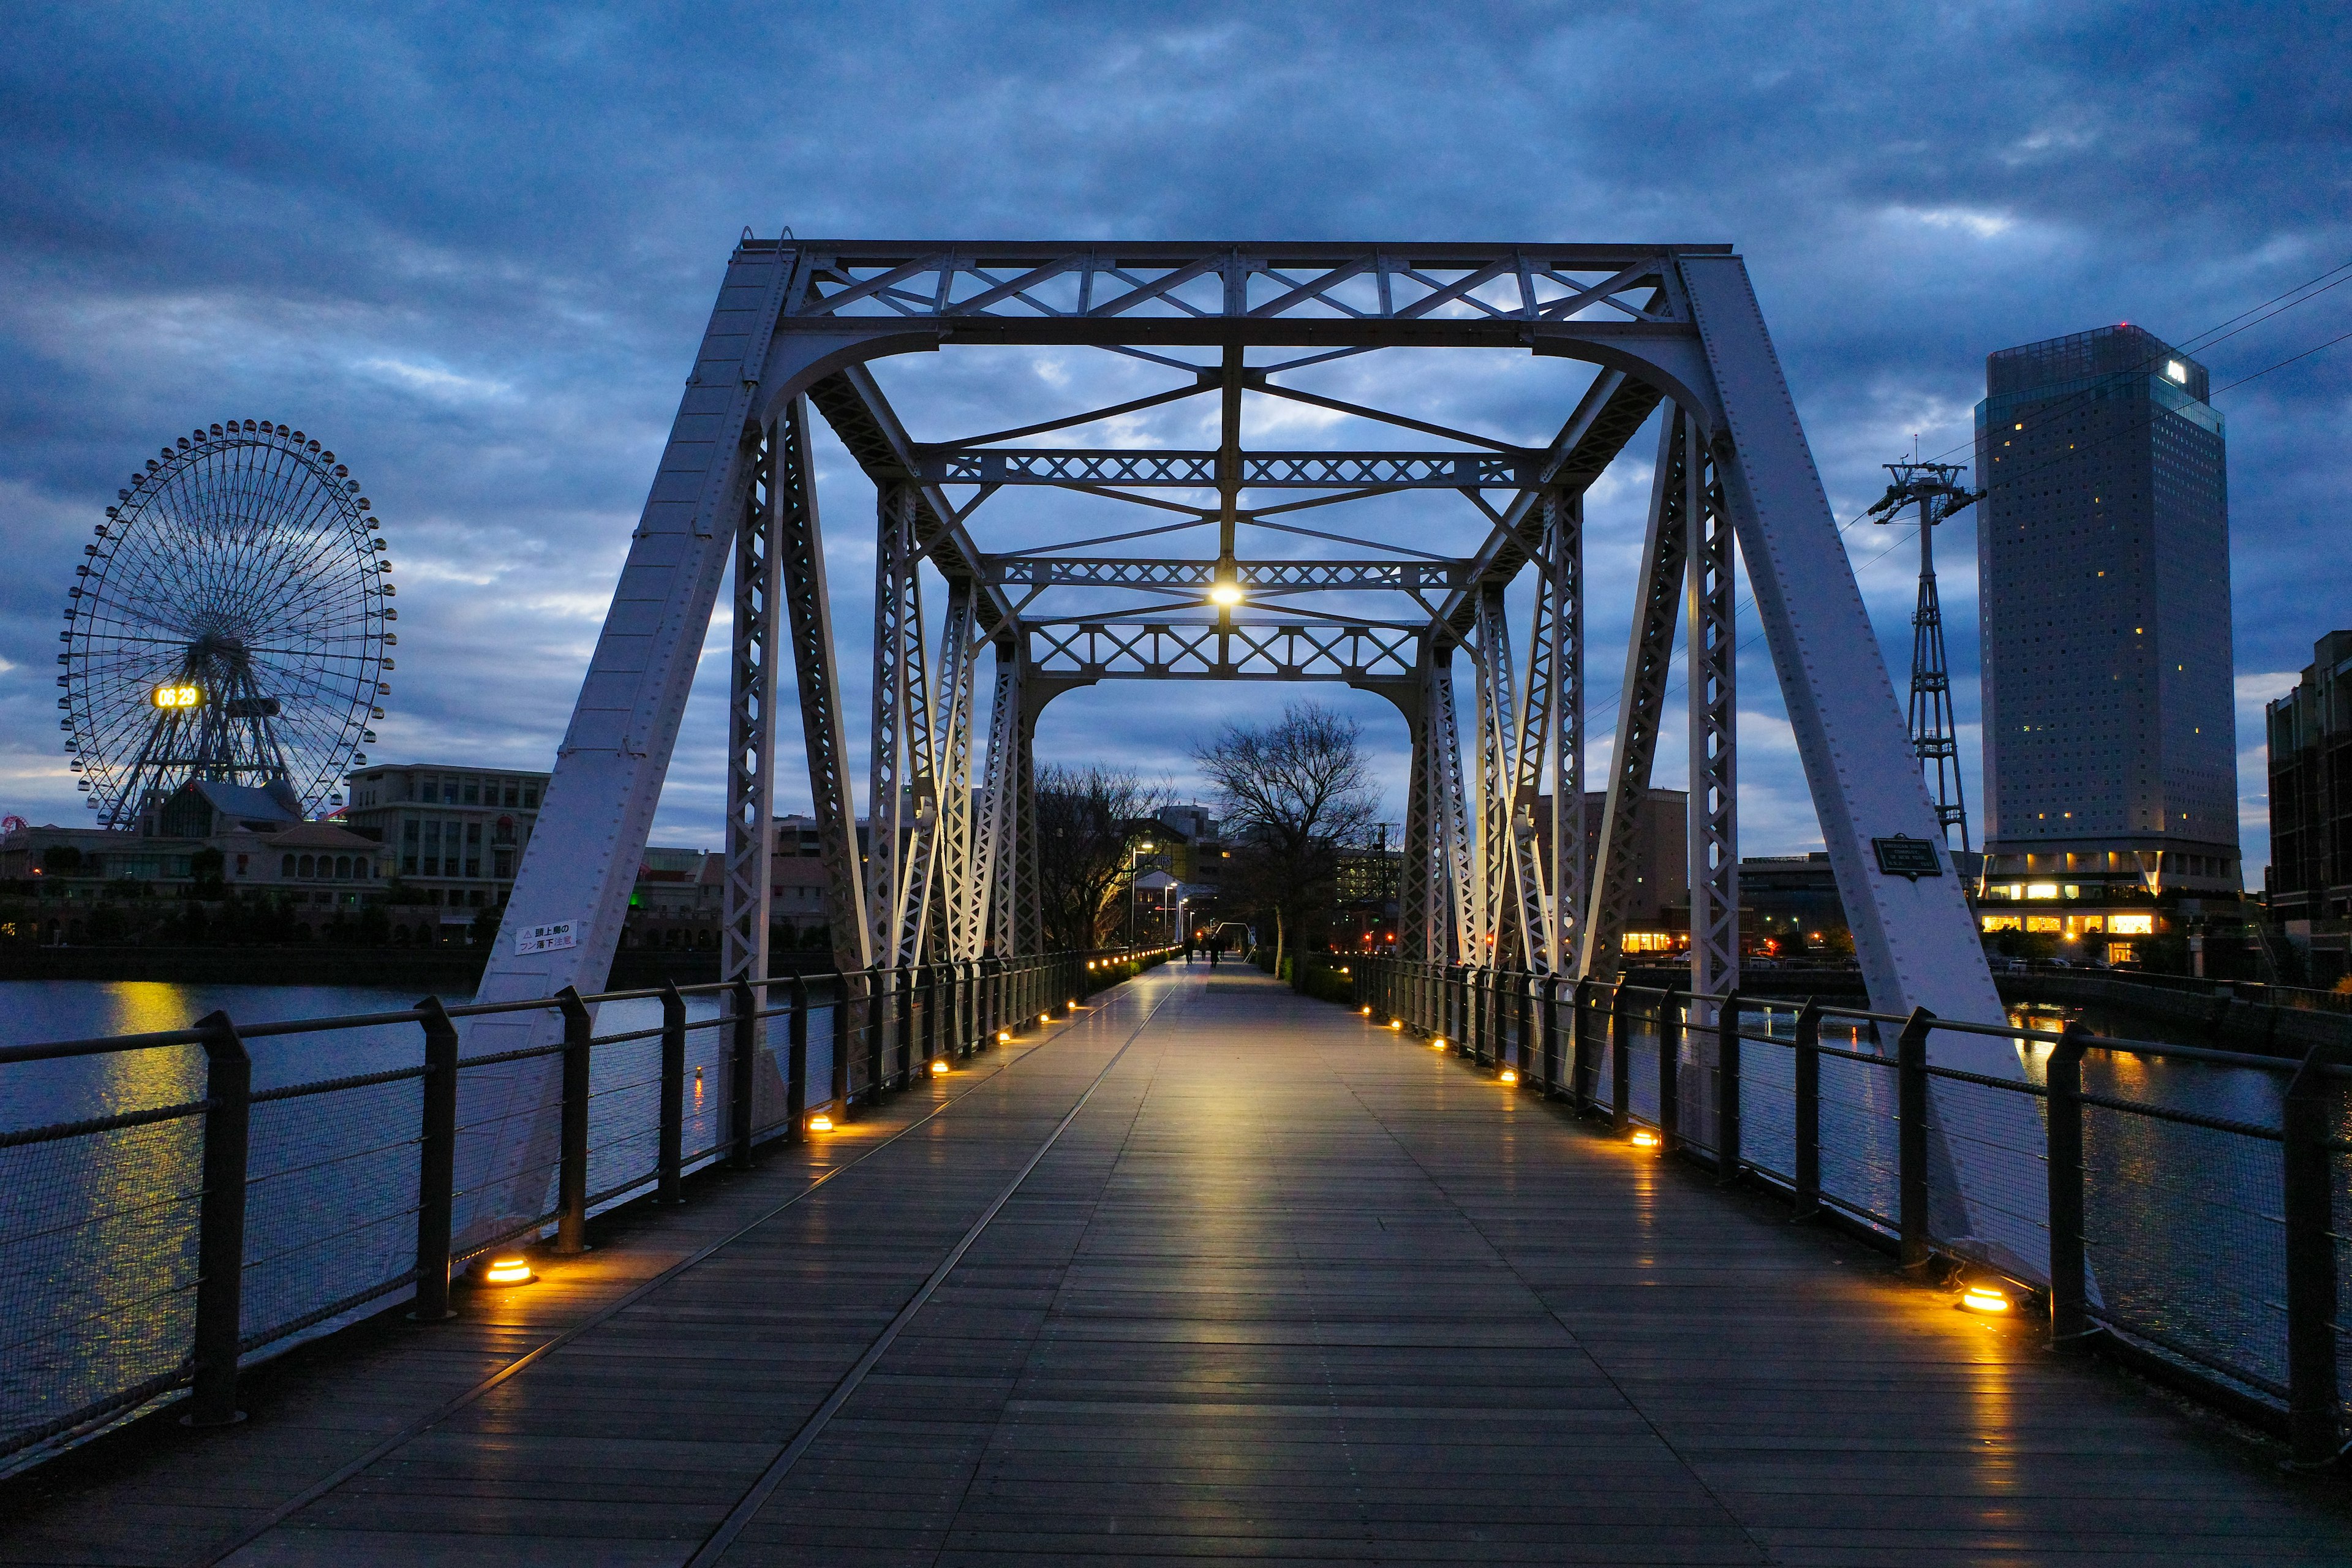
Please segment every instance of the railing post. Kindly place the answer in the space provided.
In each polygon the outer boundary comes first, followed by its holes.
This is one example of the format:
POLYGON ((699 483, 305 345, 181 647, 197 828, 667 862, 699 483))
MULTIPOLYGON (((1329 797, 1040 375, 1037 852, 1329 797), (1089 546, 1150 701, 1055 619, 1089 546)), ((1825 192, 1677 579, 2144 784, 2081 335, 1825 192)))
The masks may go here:
POLYGON ((586 1008, 574 987, 567 986, 556 995, 563 1022, 557 1229, 554 1249, 558 1254, 577 1254, 586 1250, 585 1224, 592 1022, 586 1008))
POLYGON ((939 966, 935 964, 916 965, 911 969, 913 1003, 920 1017, 910 1032, 908 1065, 910 1084, 928 1076, 929 1063, 937 1058, 939 1047, 939 966))
POLYGON ((1490 1056, 1492 1022, 1490 1009, 1492 1001, 1491 967, 1480 963, 1471 966, 1468 1035, 1473 1062, 1484 1065, 1490 1056))
POLYGON ((1927 1150, 1927 1124, 1928 1096, 1927 1052, 1928 1030, 1934 1015, 1924 1008, 1914 1008, 1897 1040, 1898 1095, 1899 1265, 1907 1271, 1924 1268, 1929 1258, 1927 1150))
POLYGON ((789 1141, 797 1143, 806 1140, 806 1127, 808 1058, 811 996, 805 975, 796 974, 793 977, 790 994, 791 1016, 789 1021, 786 1115, 789 1141))
POLYGON ((911 1060, 916 1044, 914 1037, 916 972, 914 966, 898 966, 893 971, 896 992, 895 1024, 892 1041, 893 1052, 890 1068, 892 1086, 898 1089, 910 1088, 912 1079, 911 1060))
POLYGON ((1591 994, 1596 983, 1588 975, 1576 981, 1570 1005, 1570 1093, 1580 1109, 1589 1113, 1594 1107, 1597 1095, 1598 1068, 1591 1029, 1591 994))
POLYGON ((2338 1300, 2333 1205, 2332 1138, 2338 1100, 2329 1070, 2338 1054, 2323 1045, 2313 1047, 2287 1087, 2284 1110, 2282 1163, 2287 1329, 2288 1407, 2292 1463, 2302 1468, 2331 1464, 2344 1452, 2336 1348, 2338 1300))
POLYGON ((1670 981, 1660 1000, 1657 1026, 1660 1142, 1661 1152, 1670 1152, 1681 1147, 1680 1124, 1681 1098, 1680 1060, 1684 1026, 1679 998, 1683 995, 1670 981))
POLYGON ((1622 979, 1614 983, 1611 1008, 1612 1104, 1613 1131, 1621 1134, 1629 1131, 1631 1119, 1631 1005, 1627 986, 1622 979))
POLYGON ((732 1012, 730 1119, 730 1167, 740 1170, 751 1166, 759 1025, 756 999, 749 979, 738 978, 729 990, 732 1012))
POLYGON ((1536 1006, 1533 990, 1535 979, 1529 971, 1515 969, 1512 973, 1513 1009, 1515 1016, 1515 1064, 1519 1071, 1523 1085, 1533 1074, 1539 1057, 1534 1038, 1536 1006))
POLYGON ((1560 978, 1556 974, 1547 974, 1540 982, 1540 1052, 1542 1088, 1547 1099, 1559 1099, 1561 1094, 1561 1055, 1558 1033, 1558 987, 1560 978))
POLYGON ((1497 969, 1491 963, 1479 966, 1479 1062, 1501 1065, 1505 1047, 1504 1033, 1503 996, 1497 969))
POLYGON ((438 996, 428 996, 416 1005, 425 1037, 425 1075, 421 1082, 421 1111, 415 1241, 415 1283, 411 1319, 419 1322, 437 1322, 456 1316, 450 1309, 450 1293, 458 1034, 438 996))
POLYGON ((1717 1145, 1718 1175, 1725 1180, 1736 1178, 1742 1165, 1742 1038, 1739 1021, 1742 998, 1736 987, 1719 1004, 1717 1023, 1717 1145))
POLYGON ((659 1130, 657 1152, 656 1203, 668 1206, 682 1204, 681 1181, 687 1032, 687 1007, 673 981, 666 981, 661 1002, 663 1015, 659 1096, 659 1130))
POLYGON ((1821 1208, 1820 1147, 1821 1062, 1819 1055, 1820 1031, 1822 1009, 1817 998, 1809 996, 1798 1016, 1795 1033, 1794 1063, 1793 1156, 1795 1184, 1794 1203, 1797 1217, 1810 1216, 1821 1208))
POLYGON ((250 1058, 226 1011, 216 1010, 199 1023, 207 1062, 198 1245, 198 1284, 192 1353, 193 1384, 184 1424, 198 1427, 232 1425, 244 1418, 236 1405, 241 1330, 242 1278, 249 1141, 250 1058))
POLYGON ((2067 1025, 2053 1050, 2046 1068, 2048 1208, 2050 1241, 2051 1329, 2053 1349, 2063 1352, 2077 1350, 2089 1331, 2086 1281, 2084 1142, 2081 1064, 2089 1032, 2079 1022, 2067 1025))
POLYGON ((834 1000, 832 1004, 829 1096, 839 1115, 845 1121, 849 1112, 850 1054, 854 1037, 850 1028, 851 1013, 849 979, 846 974, 836 972, 832 974, 834 1000))
POLYGON ((886 1000, 883 986, 884 977, 894 972, 876 966, 861 972, 864 977, 862 1011, 866 1035, 866 1078, 865 1099, 867 1104, 877 1103, 883 1094, 886 1073, 884 1029, 886 1000))

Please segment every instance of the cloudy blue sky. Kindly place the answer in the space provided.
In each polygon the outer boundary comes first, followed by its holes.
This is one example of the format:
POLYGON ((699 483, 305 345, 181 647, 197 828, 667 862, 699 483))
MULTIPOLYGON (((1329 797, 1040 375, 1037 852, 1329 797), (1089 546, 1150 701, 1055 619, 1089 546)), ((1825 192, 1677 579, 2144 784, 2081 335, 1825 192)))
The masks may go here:
MULTIPOLYGON (((2352 26, 2335 6, 1382 5, 520 7, 38 5, 13 9, 0 96, 0 812, 79 821, 52 704, 59 610, 81 545, 129 468, 178 432, 234 415, 294 423, 327 439, 362 479, 394 544, 404 638, 377 759, 549 765, 729 248, 740 232, 929 237, 1730 240, 1747 256, 1841 520, 1874 500, 1890 458, 1964 448, 1988 350, 2126 319, 2184 341, 2352 258, 2352 26)), ((2268 857, 2259 706, 2289 687, 2320 632, 2351 623, 2352 343, 2339 343, 2219 395, 2229 424, 2242 817, 2250 877, 2268 857)), ((1189 748, 1224 718, 1301 691, 1124 686, 1065 699, 1040 731, 1045 758, 1118 760, 1184 784, 1189 748)), ((1134 370, 1078 356, 1007 353, 984 365, 892 366, 885 379, 926 437, 966 432, 963 417, 1118 392, 1134 370)), ((1819 841, 1759 643, 1742 668, 1743 810, 1749 853, 1798 851, 1819 841)), ((1648 440, 1592 500, 1595 703, 1614 696, 1648 440)), ((820 455, 853 713, 862 707, 872 494, 837 448, 820 455)), ((662 843, 715 843, 724 659, 707 658, 656 831, 662 843)), ((1561 385, 1527 369, 1427 377, 1419 407, 1517 439, 1543 438, 1561 417, 1561 385)), ((2219 388, 2352 330, 2352 287, 2228 338, 2204 355, 2219 388)), ((1903 538, 1864 525, 1847 536, 1887 647, 1906 660, 1913 562, 1903 538)), ((1974 786, 1974 541, 1961 524, 1939 547, 1974 786)), ((1369 699, 1341 697, 1366 720, 1400 808, 1402 733, 1369 699)), ((1194 411, 1125 433, 1195 440, 1194 411)), ((1678 736, 1668 736, 1659 777, 1679 783, 1678 736)), ((1343 444, 1339 433, 1291 429, 1297 445, 1343 444)))

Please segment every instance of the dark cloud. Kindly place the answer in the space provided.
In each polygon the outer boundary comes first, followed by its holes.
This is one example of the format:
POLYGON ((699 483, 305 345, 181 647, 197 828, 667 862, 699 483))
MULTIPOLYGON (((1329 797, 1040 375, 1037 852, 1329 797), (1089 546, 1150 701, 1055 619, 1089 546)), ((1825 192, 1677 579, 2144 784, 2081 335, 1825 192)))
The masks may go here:
MULTIPOLYGON (((323 434, 363 477, 394 533, 404 587, 403 668, 378 755, 545 761, 561 729, 728 247, 740 229, 909 236, 1615 237, 1735 240, 1748 258, 1841 517, 1874 497, 1886 458, 1964 447, 1988 350, 2123 319, 2184 339, 2351 257, 2346 16, 2333 6, 1353 5, 325 8, 51 6, 15 14, 0 80, 0 505, 10 546, 0 610, 0 805, 42 819, 75 811, 49 702, 57 608, 81 541, 131 461, 198 420, 265 414, 323 434)), ((2281 689, 2317 634, 2345 620, 2348 343, 2221 395, 2230 422, 2239 672, 2249 702, 2281 689)), ((1192 738, 1276 690, 1084 693, 1050 716, 1040 744, 1181 773, 1192 738)), ((962 365, 947 359, 887 374, 931 434, 970 429, 1008 401, 1105 394, 1135 379, 1132 365, 962 365)), ((1750 847, 1797 848, 1814 832, 1759 647, 1743 668, 1750 847)), ((1517 371, 1432 373, 1413 395, 1448 417, 1533 436, 1558 420, 1561 384, 1517 371)), ((1641 475, 1594 500, 1596 706, 1612 688, 1641 475)), ((717 831, 718 660, 692 706, 658 833, 694 842, 717 831)), ((2208 353, 2218 387, 2352 327, 2348 287, 2208 353)), ((837 451, 821 469, 845 629, 865 616, 870 495, 837 451)), ((1908 550, 1867 525, 1848 536, 1884 635, 1907 658, 1908 550)), ((1973 721, 1972 547, 1965 532, 1942 543, 1964 719, 1973 721)), ((2260 732, 2242 727, 2247 806, 2261 822, 2260 732)), ((844 659, 862 703, 863 641, 849 632, 844 659)))

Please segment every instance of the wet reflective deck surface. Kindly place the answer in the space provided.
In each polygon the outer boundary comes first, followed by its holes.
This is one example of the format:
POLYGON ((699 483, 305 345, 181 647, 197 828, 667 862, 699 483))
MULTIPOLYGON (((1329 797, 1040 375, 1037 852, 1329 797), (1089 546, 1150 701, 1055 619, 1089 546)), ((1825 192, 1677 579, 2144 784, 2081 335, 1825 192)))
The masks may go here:
POLYGON ((1990 1325, 1894 1277, 1882 1258, 1600 1133, 1452 1058, 1244 970, 1174 964, 1107 994, 1076 1020, 978 1058, 836 1133, 698 1188, 685 1210, 624 1214, 586 1258, 545 1260, 539 1285, 466 1298, 463 1320, 429 1330, 384 1321, 256 1373, 245 1426, 202 1436, 132 1432, 11 1491, 0 1562, 521 1564, 840 1563, 1201 1561, 1895 1563, 2352 1562, 2340 1483, 2295 1482, 2108 1371, 2053 1361, 2030 1321, 1990 1325))

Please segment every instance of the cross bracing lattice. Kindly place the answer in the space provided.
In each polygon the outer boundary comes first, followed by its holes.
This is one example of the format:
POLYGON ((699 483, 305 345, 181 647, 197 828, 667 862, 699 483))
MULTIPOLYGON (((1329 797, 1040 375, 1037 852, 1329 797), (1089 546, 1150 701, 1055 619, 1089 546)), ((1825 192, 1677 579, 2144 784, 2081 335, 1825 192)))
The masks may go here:
MULTIPOLYGON (((1738 984, 1735 574, 1746 574, 1875 1008, 2000 1019, 1958 879, 1882 871, 1873 840, 1938 838, 1904 721, 1743 263, 1723 245, 760 240, 747 235, 730 260, 507 917, 509 925, 580 921, 579 949, 492 957, 485 994, 542 993, 610 957, 710 607, 740 529, 773 535, 740 559, 763 574, 738 637, 768 637, 733 660, 740 728, 730 820, 764 820, 782 646, 792 649, 839 965, 970 960, 1037 942, 1033 735, 1042 709, 1069 689, 1109 680, 1339 681, 1388 696, 1412 735, 1399 947, 1422 962, 1492 966, 1520 978, 1615 972, 1632 828, 1646 797, 1679 630, 1688 629, 1695 968, 1718 991, 1738 984), (1587 492, 1651 427, 1658 430, 1637 608, 1590 872, 1584 862, 1587 492), (853 781, 807 428, 812 413, 837 437, 875 495, 874 701, 866 789, 853 781), (1116 355, 1132 396, 1008 414, 1003 429, 911 429, 879 377, 905 395, 938 355, 1006 346, 1116 355), (1549 440, 1477 428, 1388 353, 1436 349, 1588 367, 1549 440)), ((1945 1150, 1990 1251, 2029 1249, 2033 1184, 1991 1167, 1981 1141, 1945 1150)), ((765 934, 748 901, 766 875, 764 835, 730 842, 730 975, 765 973, 765 934)), ((2013 1074, 1996 1053, 1953 1065, 2013 1074)))
MULTIPOLYGON (((1219 454, 1213 451, 1151 452, 1015 448, 924 454, 917 466, 921 478, 939 483, 1059 485, 1074 484, 1213 490, 1220 484, 1219 454)), ((1343 489, 1367 486, 1437 489, 1521 487, 1534 470, 1539 454, 1255 452, 1242 457, 1242 489, 1343 489)))

